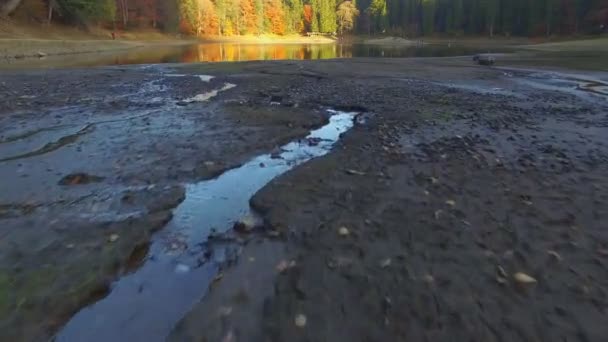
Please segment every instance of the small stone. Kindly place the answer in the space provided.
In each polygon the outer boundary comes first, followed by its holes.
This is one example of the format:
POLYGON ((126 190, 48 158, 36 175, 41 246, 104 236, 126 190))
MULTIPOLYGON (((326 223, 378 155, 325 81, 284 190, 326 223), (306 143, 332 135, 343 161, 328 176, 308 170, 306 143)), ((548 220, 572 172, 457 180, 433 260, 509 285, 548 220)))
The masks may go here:
POLYGON ((249 233, 255 229, 261 227, 262 223, 260 219, 250 214, 245 216, 236 222, 235 221, 234 228, 235 230, 242 233, 249 233))
POLYGON ((532 284, 537 283, 537 280, 534 278, 526 274, 521 272, 518 272, 514 274, 514 278, 518 283, 525 284, 532 284))
POLYGON ((456 204, 457 203, 453 200, 447 200, 445 203, 450 206, 454 207, 456 204))
POLYGON ((224 274, 220 272, 221 273, 219 273, 213 278, 212 282, 214 282, 214 283, 219 281, 223 278, 224 274))
POLYGON ((497 270, 499 275, 504 278, 507 278, 508 276, 507 272, 505 271, 503 267, 499 265, 498 267, 497 265, 497 270))
POLYGON ((295 260, 287 261, 288 260, 283 260, 279 262, 280 263, 276 266, 276 270, 280 273, 282 273, 291 268, 292 268, 296 266, 296 264, 295 260))
POLYGON ((343 226, 344 227, 340 227, 338 231, 339 235, 345 237, 349 235, 350 233, 348 229, 349 228, 347 228, 343 226))
POLYGON ((380 263, 380 267, 382 268, 386 268, 390 266, 392 262, 391 258, 389 258, 382 260, 380 263))
POLYGON ((366 174, 366 173, 359 171, 351 169, 349 169, 345 170, 346 173, 350 175, 355 175, 362 176, 366 174))
POLYGON ((297 327, 302 328, 306 326, 307 322, 307 318, 306 316, 302 314, 299 314, 295 316, 295 318, 294 322, 297 327))
POLYGON ((437 210, 436 212, 435 210, 434 216, 436 220, 438 220, 442 214, 443 212, 443 210, 437 210))
POLYGON ((37 55, 39 58, 43 58, 47 56, 47 54, 43 52, 39 51, 38 50, 37 55))
POLYGON ((496 276, 496 281, 500 284, 506 284, 507 280, 508 279, 498 276, 496 276))
POLYGON ((117 234, 111 234, 108 238, 108 242, 113 242, 111 243, 115 242, 119 239, 119 235, 117 234))
POLYGON ((434 277, 432 275, 428 274, 427 274, 422 277, 423 281, 424 281, 429 284, 434 282, 434 277))
POLYGON ((255 258, 254 257, 250 257, 248 258, 249 262, 255 262, 255 258))
POLYGON ((334 269, 342 267, 346 267, 352 264, 353 262, 352 258, 338 256, 330 259, 326 263, 329 269, 334 269))
POLYGON ((556 259, 554 260, 561 261, 562 259, 562 258, 560 254, 553 250, 548 250, 547 253, 549 255, 556 259))
POLYGON ((432 184, 436 184, 438 183, 438 179, 434 177, 430 177, 429 179, 432 184))
POLYGON ((72 249, 76 246, 73 244, 68 244, 67 243, 66 248, 71 249, 72 249))
POLYGON ((274 230, 270 230, 266 232, 267 236, 272 238, 276 238, 280 236, 280 233, 278 231, 274 230))
POLYGON ((227 306, 223 306, 219 308, 218 312, 220 316, 225 317, 231 315, 233 309, 232 308, 232 307, 227 306))
POLYGON ((211 161, 208 161, 204 162, 205 167, 210 168, 214 167, 215 166, 215 162, 211 161))

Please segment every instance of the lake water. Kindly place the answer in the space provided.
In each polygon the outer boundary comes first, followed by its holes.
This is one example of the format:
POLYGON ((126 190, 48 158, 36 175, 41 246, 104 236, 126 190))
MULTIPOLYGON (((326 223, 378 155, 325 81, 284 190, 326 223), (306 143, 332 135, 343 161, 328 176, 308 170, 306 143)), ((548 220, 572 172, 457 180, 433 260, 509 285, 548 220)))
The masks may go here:
POLYGON ((172 63, 225 62, 262 60, 306 60, 361 57, 442 57, 471 55, 476 53, 499 52, 495 49, 477 48, 444 44, 432 44, 421 46, 396 47, 358 44, 249 44, 227 43, 205 43, 205 44, 162 46, 164 45, 104 53, 81 54, 65 56, 50 56, 43 59, 31 59, 13 60, 9 62, 0 64, 0 68, 7 67, 80 67, 113 65, 172 63))

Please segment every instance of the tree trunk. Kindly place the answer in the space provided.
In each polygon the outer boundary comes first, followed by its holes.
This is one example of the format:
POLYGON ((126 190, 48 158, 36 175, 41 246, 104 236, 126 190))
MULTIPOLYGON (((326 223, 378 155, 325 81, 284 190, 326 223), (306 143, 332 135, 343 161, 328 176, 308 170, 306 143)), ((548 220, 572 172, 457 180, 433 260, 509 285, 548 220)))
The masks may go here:
POLYGON ((122 17, 123 29, 125 29, 127 28, 128 20, 128 5, 127 0, 120 0, 120 9, 122 17))
POLYGON ((23 0, 7 0, 4 4, 0 4, 0 15, 4 16, 8 16, 9 15, 19 6, 22 1, 23 0))
POLYGON ((53 6, 54 4, 52 0, 50 2, 49 0, 48 11, 47 24, 50 25, 52 21, 53 10, 53 6))

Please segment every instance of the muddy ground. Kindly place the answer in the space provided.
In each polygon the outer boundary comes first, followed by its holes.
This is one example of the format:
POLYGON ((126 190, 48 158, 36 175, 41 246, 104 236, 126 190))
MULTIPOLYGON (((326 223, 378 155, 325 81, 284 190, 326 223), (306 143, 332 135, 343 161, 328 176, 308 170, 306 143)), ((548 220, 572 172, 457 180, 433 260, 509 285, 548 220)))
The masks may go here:
POLYGON ((602 84, 606 74, 564 74, 473 66, 468 58, 428 59, 369 59, 232 63, 2 73, 0 95, 11 100, 0 103, 0 204, 0 308, 1 340, 41 340, 51 335, 79 308, 104 294, 110 281, 129 269, 138 248, 171 217, 171 211, 184 197, 183 185, 211 177, 298 137, 326 122, 325 107, 365 112, 366 122, 345 134, 332 153, 307 163, 273 181, 251 199, 252 207, 265 216, 268 229, 280 231, 281 239, 258 238, 244 246, 238 263, 224 272, 207 295, 176 327, 169 339, 177 341, 523 341, 602 341, 607 334, 608 278, 608 236, 605 223, 608 212, 608 107, 602 84), (204 102, 191 101, 194 96, 225 88, 226 83, 237 85, 204 102), (208 82, 197 75, 217 76, 208 82))

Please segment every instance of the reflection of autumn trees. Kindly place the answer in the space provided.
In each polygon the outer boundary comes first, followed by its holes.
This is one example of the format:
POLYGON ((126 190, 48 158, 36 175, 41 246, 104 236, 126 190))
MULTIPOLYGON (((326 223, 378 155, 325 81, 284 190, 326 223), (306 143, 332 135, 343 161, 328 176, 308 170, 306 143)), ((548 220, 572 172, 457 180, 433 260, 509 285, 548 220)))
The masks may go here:
POLYGON ((246 44, 246 45, 227 43, 213 43, 211 44, 203 44, 191 47, 183 51, 180 57, 181 62, 209 62, 232 61, 265 60, 300 59, 319 59, 347 57, 351 55, 350 49, 346 49, 342 46, 325 44, 321 45, 274 44, 268 45, 246 44))

